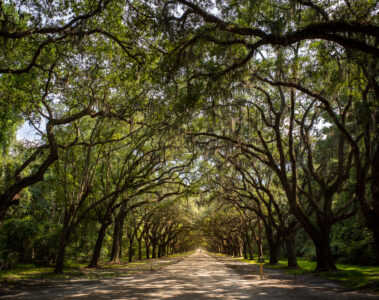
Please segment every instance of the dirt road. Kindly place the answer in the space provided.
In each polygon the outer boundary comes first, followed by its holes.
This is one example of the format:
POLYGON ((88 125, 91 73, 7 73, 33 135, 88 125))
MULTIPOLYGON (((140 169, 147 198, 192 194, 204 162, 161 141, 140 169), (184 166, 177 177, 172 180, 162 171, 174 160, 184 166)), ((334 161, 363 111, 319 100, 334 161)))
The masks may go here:
POLYGON ((379 299, 378 295, 347 290, 336 284, 310 277, 296 277, 281 275, 276 271, 267 271, 264 280, 260 280, 254 273, 251 265, 230 261, 220 261, 205 253, 198 252, 177 263, 161 270, 129 277, 92 281, 75 281, 59 284, 53 287, 43 287, 30 290, 21 291, 0 297, 0 299, 89 299, 93 300, 98 299, 189 299, 289 299, 379 299))

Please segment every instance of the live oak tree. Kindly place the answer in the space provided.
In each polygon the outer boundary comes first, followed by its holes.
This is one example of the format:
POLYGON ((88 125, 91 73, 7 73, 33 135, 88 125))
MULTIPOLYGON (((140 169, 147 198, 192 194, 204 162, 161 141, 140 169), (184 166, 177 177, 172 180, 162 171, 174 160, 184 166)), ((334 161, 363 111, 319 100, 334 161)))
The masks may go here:
MULTIPOLYGON (((178 79, 182 78, 191 106, 207 101, 207 96, 214 97, 214 90, 220 95, 220 82, 229 82, 230 89, 238 87, 238 83, 247 79, 241 77, 241 69, 248 67, 252 75, 258 78, 260 69, 271 65, 266 63, 266 56, 273 57, 278 61, 293 57, 286 55, 279 55, 275 49, 297 48, 311 53, 314 39, 320 40, 319 49, 324 49, 329 59, 339 63, 339 56, 333 54, 341 49, 345 49, 352 59, 357 59, 361 56, 374 60, 378 58, 377 47, 374 41, 378 34, 377 17, 374 11, 374 3, 362 3, 361 7, 351 5, 349 1, 342 4, 332 3, 325 5, 317 2, 295 1, 276 3, 261 2, 256 4, 242 3, 238 6, 231 5, 228 1, 201 5, 190 1, 169 2, 162 12, 163 18, 171 29, 173 40, 178 44, 171 53, 172 71, 177 71, 178 79), (179 13, 178 6, 182 7, 183 13, 179 13), (256 14, 252 13, 258 9, 262 13, 256 14), (272 19, 273 14, 282 18, 272 19), (332 10, 338 12, 333 14, 332 10), (210 11, 211 6, 214 10, 210 11)), ((375 236, 376 231, 371 214, 375 211, 375 205, 369 205, 367 201, 361 200, 366 215, 372 226, 375 236)), ((285 86, 295 88, 299 79, 296 72, 286 69, 289 76, 285 86)), ((317 98, 318 93, 311 94, 316 86, 305 87, 300 85, 307 93, 325 105, 322 97, 317 98)), ((343 129, 338 119, 326 105, 326 108, 338 129, 343 129)), ((350 147, 358 149, 356 143, 342 130, 350 147)), ((357 180, 362 183, 356 189, 360 198, 364 199, 362 179, 357 180)), ((369 75, 370 83, 368 91, 375 89, 376 83, 373 76, 369 75)), ((360 152, 355 150, 355 161, 360 162, 360 152)), ((306 74, 314 79, 311 72, 306 74)), ((296 195, 295 188, 291 194, 296 195)), ((367 74, 373 74, 372 69, 367 74)), ((363 174, 361 170, 356 174, 363 174)), ((301 71, 307 71, 306 67, 301 71)), ((334 268, 331 262, 330 268, 334 268)))
MULTIPOLYGON (((292 0, 234 1, 161 0, 145 1, 83 0, 46 2, 14 0, 0 3, 0 141, 1 153, 0 200, 0 223, 6 223, 4 236, 13 236, 12 226, 32 227, 39 222, 49 225, 51 244, 60 235, 62 247, 57 247, 56 272, 62 272, 65 252, 94 266, 109 256, 114 263, 127 253, 132 259, 137 246, 140 259, 144 250, 147 257, 187 250, 199 243, 213 250, 252 258, 254 242, 261 256, 268 246, 272 263, 277 261, 275 250, 284 242, 290 265, 296 266, 295 231, 306 232, 316 247, 317 270, 335 270, 330 238, 335 227, 347 226, 352 215, 371 228, 379 257, 378 88, 379 27, 376 1, 359 0, 355 1, 292 0), (37 132, 35 141, 20 141, 15 138, 17 128, 25 122, 37 132), (207 204, 217 208, 209 217, 189 213, 197 210, 187 203, 207 204)), ((23 259, 36 249, 36 237, 23 259)), ((50 254, 42 255, 51 262, 50 254)))
MULTIPOLYGON (((288 204, 281 186, 271 170, 258 162, 247 161, 237 154, 234 158, 229 160, 237 171, 238 176, 234 176, 228 188, 235 196, 231 197, 233 203, 243 210, 248 210, 259 216, 263 223, 265 228, 265 232, 269 246, 270 262, 272 264, 278 263, 279 247, 284 240, 289 267, 297 267, 297 262, 295 242, 295 237, 298 227, 298 223, 296 219, 290 212, 288 204), (248 167, 244 166, 243 162, 247 163, 248 167)), ((311 210, 307 213, 311 214, 311 210)))
POLYGON ((202 229, 206 234, 207 243, 208 250, 235 256, 243 256, 247 258, 253 259, 253 243, 255 243, 257 252, 259 257, 263 256, 263 244, 261 223, 255 214, 251 214, 251 212, 242 210, 230 204, 218 205, 213 208, 202 221, 202 229))
MULTIPOLYGON (((12 175, 10 180, 1 189, 0 220, 4 219, 8 209, 11 205, 18 204, 20 199, 20 192, 24 189, 38 182, 42 181, 47 170, 58 158, 59 148, 68 148, 76 143, 75 137, 65 141, 59 141, 56 136, 60 126, 65 126, 81 119, 86 116, 93 118, 98 116, 101 105, 96 97, 100 96, 97 89, 90 89, 95 80, 86 78, 85 83, 81 81, 74 82, 68 78, 62 79, 70 73, 78 76, 83 75, 82 70, 74 69, 67 71, 56 72, 54 68, 58 67, 54 63, 49 69, 43 82, 33 85, 27 85, 23 92, 29 94, 28 118, 39 134, 41 139, 36 144, 30 154, 12 170, 12 175), (77 98, 73 101, 77 95, 79 88, 82 93, 81 99, 77 98), (54 101, 61 96, 62 102, 58 104, 54 101), (71 91, 66 90, 66 84, 71 85, 71 91), (89 88, 85 89, 83 84, 90 84, 89 88), (97 104, 98 110, 94 109, 97 104), (41 126, 37 125, 41 122, 41 126)), ((102 86, 98 84, 98 89, 102 86)))
POLYGON ((147 145, 146 152, 135 153, 128 161, 129 165, 127 169, 129 173, 125 177, 128 183, 127 190, 125 194, 126 200, 120 205, 115 218, 111 257, 110 262, 119 262, 123 226, 125 218, 132 207, 136 207, 147 202, 158 202, 171 197, 185 193, 188 187, 179 176, 180 173, 184 174, 191 165, 196 153, 188 153, 185 148, 177 144, 173 139, 169 139, 168 136, 159 136, 156 141, 152 137, 146 141, 147 145), (128 205, 128 200, 142 194, 147 194, 151 197, 145 199, 140 203, 128 205), (183 153, 178 156, 178 151, 183 153))
MULTIPOLYGON (((336 145, 338 156, 337 172, 335 165, 319 165, 318 170, 325 172, 329 167, 331 172, 330 177, 323 177, 319 183, 319 191, 315 191, 315 179, 308 177, 302 173, 317 175, 314 164, 313 151, 309 142, 302 140, 297 132, 304 129, 304 119, 308 117, 306 112, 300 119, 298 114, 302 108, 295 108, 297 101, 293 92, 279 89, 277 95, 268 92, 259 86, 259 91, 265 99, 260 98, 258 93, 255 97, 260 100, 254 100, 254 106, 257 110, 255 115, 262 118, 262 124, 248 119, 247 122, 252 122, 255 129, 256 134, 252 135, 248 132, 245 136, 242 129, 236 137, 232 137, 222 134, 206 132, 193 134, 194 136, 210 138, 202 143, 209 143, 218 139, 237 148, 251 160, 257 160, 270 168, 276 175, 284 191, 292 213, 312 238, 315 244, 317 251, 318 270, 334 268, 329 242, 328 234, 333 223, 350 216, 354 212, 348 208, 352 206, 350 200, 337 211, 332 211, 332 205, 336 193, 341 191, 351 168, 351 155, 344 145, 344 138, 340 136, 340 142, 336 145), (317 214, 317 223, 313 223, 310 217, 309 209, 317 214), (285 100, 288 96, 292 100, 288 105, 285 100), (317 199, 309 198, 316 194, 317 199), (305 152, 305 156, 300 154, 305 152)), ((327 162, 325 154, 322 159, 327 162)), ((236 135, 232 131, 231 135, 236 135)), ((329 143, 329 147, 333 146, 329 143)))
POLYGON ((96 146, 97 138, 97 124, 95 123, 92 129, 89 133, 88 140, 84 140, 84 145, 78 147, 72 148, 65 152, 62 158, 56 166, 58 195, 61 200, 64 211, 63 224, 57 258, 54 273, 62 273, 66 249, 70 236, 84 216, 88 211, 85 207, 90 205, 89 200, 92 196, 92 185, 97 174, 98 164, 103 158, 102 150, 103 146, 101 143, 96 146))
MULTIPOLYGON (((332 83, 329 77, 323 78, 326 79, 325 85, 329 88, 319 91, 313 91, 300 83, 273 81, 266 78, 261 78, 266 82, 272 85, 280 86, 293 87, 305 96, 318 101, 329 115, 330 121, 334 123, 345 141, 350 146, 354 161, 355 185, 355 193, 361 207, 362 211, 371 227, 376 245, 378 245, 377 224, 376 185, 375 176, 372 177, 373 181, 370 189, 367 184, 370 180, 368 174, 375 174, 377 157, 377 136, 375 132, 377 108, 376 102, 377 96, 375 91, 376 83, 372 76, 372 69, 369 74, 366 68, 361 74, 354 74, 354 70, 362 68, 358 65, 355 65, 355 62, 350 65, 344 66, 329 63, 335 66, 336 71, 330 76, 341 76, 332 83), (336 105, 345 110, 341 119, 334 109, 336 105), (366 75, 361 76, 362 73, 366 75)), ((325 69, 320 68, 320 74, 324 73, 325 69)), ((342 53, 341 56, 350 55, 342 53)))
MULTIPOLYGON (((117 21, 123 12, 122 7, 113 2, 100 0, 95 3, 84 1, 77 1, 68 3, 63 1, 52 4, 17 1, 9 3, 0 2, 0 17, 2 25, 0 36, 2 46, 0 56, 1 90, 2 98, 1 133, 0 140, 4 148, 9 142, 6 135, 13 136, 17 125, 24 120, 29 121, 44 138, 42 143, 36 147, 34 152, 13 170, 6 171, 12 173, 12 180, 5 185, 0 192, 0 220, 3 220, 10 205, 17 204, 22 190, 38 182, 42 181, 47 170, 58 158, 58 148, 62 146, 55 140, 56 127, 69 124, 84 116, 89 115, 93 117, 110 112, 110 106, 104 107, 101 98, 107 92, 106 87, 103 95, 97 94, 96 88, 105 87, 106 82, 95 83, 101 74, 98 70, 115 70, 114 75, 121 76, 126 80, 125 70, 132 69, 136 65, 142 66, 142 61, 138 59, 133 40, 137 31, 117 21), (39 163, 39 167, 30 172, 29 167, 40 157, 44 158, 39 163), (121 72, 115 71, 116 61, 117 67, 126 66, 121 72), (120 29, 115 35, 107 29, 120 29), (114 17, 109 19, 109 13, 114 17), (105 8, 113 7, 109 11, 105 8), (113 19, 116 24, 109 21, 113 19), (79 96, 79 91, 84 93, 79 96), (104 18, 109 22, 103 22, 104 18), (115 59, 115 53, 119 59, 115 59), (130 65, 131 61, 136 63, 130 65)), ((124 117, 123 110, 117 112, 118 117, 124 117)), ((102 73, 103 79, 106 73, 102 73)))

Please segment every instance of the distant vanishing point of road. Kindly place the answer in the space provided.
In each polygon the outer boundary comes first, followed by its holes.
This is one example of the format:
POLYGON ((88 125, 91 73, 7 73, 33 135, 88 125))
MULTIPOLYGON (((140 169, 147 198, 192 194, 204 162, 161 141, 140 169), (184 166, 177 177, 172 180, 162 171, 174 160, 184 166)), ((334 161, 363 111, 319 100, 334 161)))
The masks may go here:
POLYGON ((277 271, 270 271, 262 281, 256 274, 239 272, 237 267, 246 268, 252 266, 238 262, 238 266, 230 260, 229 265, 225 262, 219 261, 208 254, 201 252, 196 252, 177 263, 155 272, 128 277, 90 281, 73 281, 69 283, 65 282, 52 287, 42 287, 20 292, 16 292, 0 297, 0 299, 31 299, 35 300, 54 299, 92 299, 125 299, 129 300, 138 299, 181 299, 185 300, 206 299, 279 299, 284 300, 307 299, 379 299, 379 296, 374 294, 354 291, 344 288, 337 284, 307 276, 300 276, 296 279, 290 276, 283 276, 277 271))

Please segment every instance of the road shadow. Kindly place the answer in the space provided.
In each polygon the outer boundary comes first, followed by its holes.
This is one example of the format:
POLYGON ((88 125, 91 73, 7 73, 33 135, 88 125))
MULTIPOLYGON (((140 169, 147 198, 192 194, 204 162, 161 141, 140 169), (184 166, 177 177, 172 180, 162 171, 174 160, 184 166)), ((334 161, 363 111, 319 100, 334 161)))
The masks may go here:
POLYGON ((379 299, 378 295, 347 290, 342 288, 337 284, 303 279, 280 276, 280 272, 274 272, 266 273, 264 280, 260 280, 255 266, 240 262, 228 261, 218 261, 214 258, 204 253, 197 253, 178 263, 158 271, 147 272, 130 277, 120 277, 112 279, 75 281, 62 283, 49 287, 42 287, 38 289, 21 291, 0 297, 0 299, 36 299, 40 300, 47 299, 98 299, 102 300, 109 299, 179 299, 183 300, 190 299, 290 299, 329 299, 333 300, 340 299, 379 299))

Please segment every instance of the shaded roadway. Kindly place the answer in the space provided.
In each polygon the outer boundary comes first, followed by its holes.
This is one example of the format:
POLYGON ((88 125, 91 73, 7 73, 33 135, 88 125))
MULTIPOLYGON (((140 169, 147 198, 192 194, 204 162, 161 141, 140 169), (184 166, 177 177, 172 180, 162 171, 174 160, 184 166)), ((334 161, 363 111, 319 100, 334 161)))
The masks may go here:
POLYGON ((127 277, 120 277, 112 279, 96 280, 79 280, 68 283, 63 282, 52 287, 43 287, 18 292, 14 291, 10 294, 0 297, 0 299, 100 299, 191 299, 306 299, 379 299, 378 295, 368 293, 349 290, 335 283, 328 281, 307 276, 286 276, 277 271, 265 271, 266 275, 262 281, 256 273, 255 266, 226 259, 220 260, 205 253, 196 252, 179 262, 158 271, 127 277))

